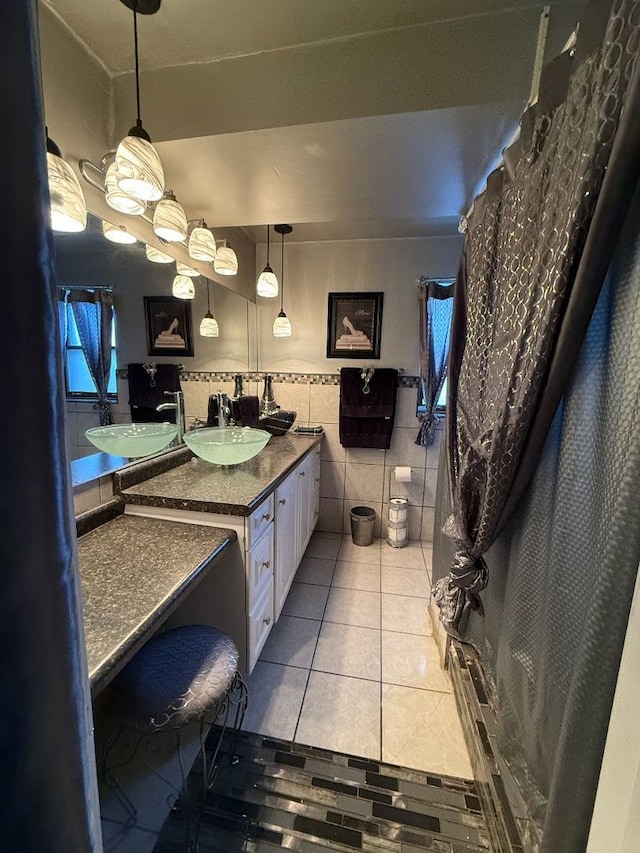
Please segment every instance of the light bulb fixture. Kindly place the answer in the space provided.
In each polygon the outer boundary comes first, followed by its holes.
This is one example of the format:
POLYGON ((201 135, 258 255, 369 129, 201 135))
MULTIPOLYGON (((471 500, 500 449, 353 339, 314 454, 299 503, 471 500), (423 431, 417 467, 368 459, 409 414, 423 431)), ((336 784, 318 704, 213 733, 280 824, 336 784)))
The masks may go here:
POLYGON ((138 11, 144 11, 145 0, 134 0, 126 5, 133 9, 137 117, 135 126, 130 129, 127 136, 121 141, 117 148, 115 162, 118 188, 129 195, 147 202, 161 200, 164 189, 164 174, 160 159, 147 132, 143 127, 141 119, 137 20, 138 11))
POLYGON ((227 241, 225 237, 222 245, 217 248, 214 264, 214 269, 216 273, 227 276, 236 275, 238 271, 238 262, 237 257, 233 249, 227 245, 227 241))
POLYGON ((126 230, 125 226, 112 224, 103 220, 102 225, 103 235, 112 242, 120 244, 133 244, 137 242, 137 238, 126 230))
POLYGON ((145 212, 146 206, 145 202, 128 194, 121 189, 117 182, 117 167, 115 161, 108 166, 105 175, 104 183, 105 193, 105 200, 110 207, 120 212, 131 215, 139 215, 145 212))
POLYGON ((173 281, 172 290, 173 296, 180 299, 187 300, 195 299, 195 287, 192 278, 181 275, 176 275, 173 281))
POLYGON ((188 249, 189 256, 194 259, 209 262, 215 262, 217 246, 213 234, 208 228, 204 220, 199 220, 200 224, 196 224, 192 229, 189 236, 188 249))
POLYGON ((52 231, 72 233, 84 231, 86 227, 87 211, 84 196, 78 180, 71 166, 63 160, 60 150, 47 134, 46 142, 48 178, 50 201, 50 218, 52 231))
POLYGON ((178 275, 184 275, 193 278, 197 278, 200 274, 198 271, 178 260, 176 260, 176 269, 178 275))
POLYGON ((187 233, 187 219, 183 208, 177 201, 172 191, 168 190, 157 204, 154 211, 153 220, 153 229, 156 235, 167 242, 180 242, 186 239, 187 233))
POLYGON ((211 313, 210 300, 210 284, 207 280, 207 312, 201 322, 199 332, 201 336, 208 337, 219 337, 219 326, 216 320, 211 313))
POLYGON ((284 280, 284 235, 292 232, 292 226, 287 224, 279 224, 274 226, 274 230, 281 235, 281 272, 280 285, 281 307, 280 311, 273 324, 273 333, 274 337, 290 337, 292 334, 292 328, 291 323, 284 311, 283 306, 284 280))
POLYGON ((278 280, 270 265, 270 226, 267 224, 267 254, 266 265, 263 271, 260 275, 257 282, 257 295, 262 297, 269 298, 277 297, 279 290, 278 280))
POLYGON ((172 263, 174 259, 169 255, 154 247, 147 244, 145 246, 147 259, 152 262, 164 264, 172 263))

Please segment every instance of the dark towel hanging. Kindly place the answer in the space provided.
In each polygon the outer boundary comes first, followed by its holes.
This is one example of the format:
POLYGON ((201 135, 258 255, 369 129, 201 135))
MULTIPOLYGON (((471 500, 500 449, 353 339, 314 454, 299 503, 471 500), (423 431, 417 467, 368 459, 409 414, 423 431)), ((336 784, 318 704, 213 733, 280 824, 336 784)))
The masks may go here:
POLYGON ((157 364, 153 378, 141 363, 129 363, 128 368, 129 398, 132 419, 133 423, 160 422, 175 422, 175 411, 169 410, 157 413, 157 406, 164 402, 170 401, 164 392, 173 392, 181 390, 179 373, 179 365, 169 363, 157 364))
POLYGON ((389 449, 395 418, 397 379, 398 371, 390 368, 377 368, 368 382, 369 393, 364 393, 365 383, 360 368, 342 368, 340 375, 340 396, 339 433, 342 446, 383 449, 389 449))

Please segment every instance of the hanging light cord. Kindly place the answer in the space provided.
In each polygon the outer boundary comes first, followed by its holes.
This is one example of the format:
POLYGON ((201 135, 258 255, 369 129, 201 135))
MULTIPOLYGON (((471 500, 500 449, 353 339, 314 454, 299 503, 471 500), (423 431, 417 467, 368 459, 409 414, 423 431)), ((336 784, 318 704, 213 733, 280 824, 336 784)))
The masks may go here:
POLYGON ((135 64, 136 91, 137 111, 137 126, 142 127, 141 117, 140 96, 139 73, 138 35, 137 26, 137 0, 134 0, 133 7, 134 31, 134 42, 135 64))
POLYGON ((281 249, 281 280, 280 284, 281 306, 281 313, 283 310, 283 302, 284 280, 284 232, 282 232, 281 249))
POLYGON ((208 280, 207 283, 207 306, 208 310, 207 313, 209 314, 211 313, 210 304, 210 288, 208 280))
POLYGON ((270 225, 267 225, 267 266, 270 266, 270 225))

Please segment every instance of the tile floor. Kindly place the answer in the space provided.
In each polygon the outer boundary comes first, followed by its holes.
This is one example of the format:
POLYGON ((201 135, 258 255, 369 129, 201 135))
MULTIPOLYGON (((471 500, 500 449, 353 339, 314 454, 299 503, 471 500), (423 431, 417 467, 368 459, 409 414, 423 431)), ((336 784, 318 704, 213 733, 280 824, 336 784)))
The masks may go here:
POLYGON ((430 584, 431 548, 415 543, 397 550, 378 539, 369 547, 354 546, 350 538, 332 534, 314 534, 301 564, 278 622, 273 628, 249 682, 250 701, 244 729, 260 734, 420 770, 472 779, 472 771, 448 674, 442 670, 427 614, 430 584))

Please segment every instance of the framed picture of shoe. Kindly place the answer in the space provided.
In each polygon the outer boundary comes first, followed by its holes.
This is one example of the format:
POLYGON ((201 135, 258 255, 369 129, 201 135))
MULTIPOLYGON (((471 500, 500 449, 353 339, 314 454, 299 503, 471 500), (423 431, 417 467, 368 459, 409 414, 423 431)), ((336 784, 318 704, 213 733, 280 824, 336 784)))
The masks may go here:
POLYGON ((149 355, 171 355, 194 356, 191 314, 191 304, 187 301, 168 296, 144 296, 144 302, 147 336, 147 350, 149 355))
POLYGON ((339 358, 380 359, 383 292, 335 292, 328 294, 328 313, 327 358, 339 358))

